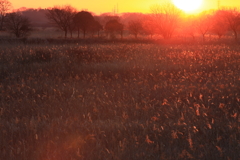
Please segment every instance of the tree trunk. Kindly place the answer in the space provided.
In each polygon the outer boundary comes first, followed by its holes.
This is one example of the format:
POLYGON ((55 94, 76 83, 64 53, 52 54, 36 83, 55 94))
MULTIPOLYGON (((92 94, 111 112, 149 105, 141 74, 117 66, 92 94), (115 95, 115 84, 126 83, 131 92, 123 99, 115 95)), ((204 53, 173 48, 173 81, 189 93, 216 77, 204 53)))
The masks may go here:
POLYGON ((73 32, 74 31, 70 30, 70 35, 72 39, 72 34, 73 32))
POLYGON ((195 41, 195 36, 193 34, 191 35, 193 40, 195 41))
POLYGON ((65 30, 65 40, 67 37, 67 30, 65 30))
POLYGON ((203 42, 205 42, 205 34, 202 34, 203 42))
POLYGON ((2 14, 0 25, 0 30, 3 30, 3 28, 4 16, 2 14))
POLYGON ((238 34, 236 30, 232 31, 234 32, 234 35, 236 42, 238 38, 238 34))
POLYGON ((84 40, 85 38, 86 30, 83 30, 84 40))

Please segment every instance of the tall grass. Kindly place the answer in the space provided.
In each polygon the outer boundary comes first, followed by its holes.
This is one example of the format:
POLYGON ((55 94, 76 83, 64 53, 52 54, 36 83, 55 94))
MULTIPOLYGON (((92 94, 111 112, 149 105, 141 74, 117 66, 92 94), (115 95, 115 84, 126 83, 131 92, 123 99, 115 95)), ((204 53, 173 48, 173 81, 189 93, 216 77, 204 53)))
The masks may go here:
POLYGON ((0 159, 18 159, 55 160, 79 159, 83 160, 110 159, 118 160, 127 159, 148 160, 167 159, 171 160, 182 159, 228 159, 235 160, 239 158, 240 140, 239 132, 240 116, 240 47, 232 45, 167 45, 163 46, 155 44, 126 44, 122 43, 82 44, 72 43, 70 44, 18 44, 1 46, 0 57, 0 153, 0 159))

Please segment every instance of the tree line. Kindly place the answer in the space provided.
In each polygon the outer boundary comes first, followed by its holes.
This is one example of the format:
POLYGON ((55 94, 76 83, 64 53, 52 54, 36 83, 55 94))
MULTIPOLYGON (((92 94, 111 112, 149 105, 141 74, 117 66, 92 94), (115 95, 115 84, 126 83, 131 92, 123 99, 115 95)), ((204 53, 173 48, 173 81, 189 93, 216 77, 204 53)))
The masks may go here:
MULTIPOLYGON (((126 30, 136 38, 141 34, 152 36, 156 35, 160 35, 165 39, 171 39, 173 36, 178 35, 191 37, 194 39, 201 34, 203 40, 205 40, 206 35, 210 33, 216 35, 219 39, 228 33, 232 34, 235 40, 237 40, 240 29, 240 10, 236 8, 223 8, 216 10, 205 11, 197 15, 186 15, 179 9, 175 7, 172 3, 166 1, 160 5, 155 5, 151 7, 151 14, 145 14, 138 18, 132 19, 126 23, 121 22, 121 16, 117 15, 111 15, 109 14, 104 16, 104 20, 100 20, 100 17, 94 15, 90 12, 86 11, 79 11, 75 8, 69 5, 63 6, 57 6, 47 9, 45 15, 49 22, 50 23, 64 32, 64 37, 67 38, 68 36, 73 37, 73 32, 77 33, 77 38, 79 38, 82 33, 82 37, 85 38, 87 34, 100 36, 100 33, 104 33, 107 37, 114 38, 118 35, 123 39, 123 34, 126 30)), ((14 12, 8 13, 11 7, 11 3, 7 0, 0 0, 0 30, 6 29, 9 32, 13 34, 17 37, 25 37, 29 35, 32 30, 31 21, 26 17, 21 14, 21 12, 14 12)))

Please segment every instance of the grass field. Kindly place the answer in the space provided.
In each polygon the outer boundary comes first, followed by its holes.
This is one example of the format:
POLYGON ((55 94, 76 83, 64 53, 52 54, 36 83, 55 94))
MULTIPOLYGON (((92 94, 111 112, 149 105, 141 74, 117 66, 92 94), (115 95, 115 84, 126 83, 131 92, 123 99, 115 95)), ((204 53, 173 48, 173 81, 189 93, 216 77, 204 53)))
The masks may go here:
POLYGON ((13 160, 124 160, 172 160, 189 159, 208 160, 212 159, 227 160, 237 160, 240 156, 240 45, 167 45, 140 43, 85 43, 71 42, 73 43, 43 43, 39 44, 9 43, 1 43, 0 60, 0 159, 13 160))

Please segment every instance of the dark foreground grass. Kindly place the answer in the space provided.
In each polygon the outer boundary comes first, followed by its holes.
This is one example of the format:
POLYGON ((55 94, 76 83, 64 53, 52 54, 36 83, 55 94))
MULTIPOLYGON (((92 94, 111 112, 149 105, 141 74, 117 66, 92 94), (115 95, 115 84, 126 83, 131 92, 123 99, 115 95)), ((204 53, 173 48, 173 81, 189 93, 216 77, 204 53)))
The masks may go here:
POLYGON ((240 46, 212 45, 176 46, 162 46, 151 44, 87 44, 25 45, 9 45, 1 46, 0 59, 0 159, 13 160, 130 160, 154 160, 165 159, 169 160, 184 159, 194 159, 207 160, 211 159, 236 160, 240 157, 240 73, 240 46))

